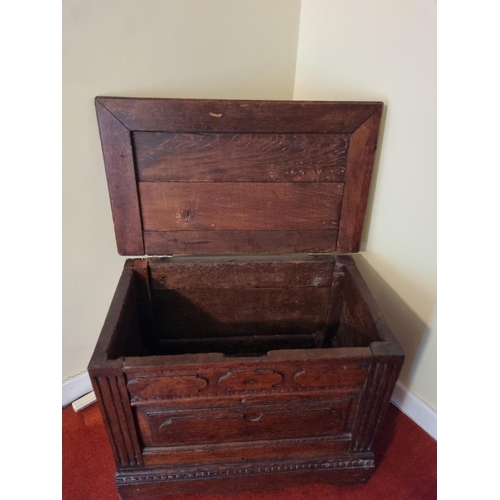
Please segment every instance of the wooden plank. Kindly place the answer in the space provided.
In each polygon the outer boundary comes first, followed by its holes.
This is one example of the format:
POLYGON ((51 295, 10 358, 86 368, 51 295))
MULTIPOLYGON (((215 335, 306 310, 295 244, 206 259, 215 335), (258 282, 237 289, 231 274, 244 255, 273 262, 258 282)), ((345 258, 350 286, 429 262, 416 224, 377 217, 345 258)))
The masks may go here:
POLYGON ((281 440, 275 440, 249 441, 233 443, 227 443, 191 446, 146 447, 143 451, 144 464, 149 467, 180 463, 186 464, 193 463, 202 463, 206 464, 225 461, 236 462, 243 462, 248 458, 249 450, 254 459, 270 458, 279 459, 285 456, 289 458, 293 457, 326 456, 346 453, 349 447, 351 435, 341 435, 281 440))
POLYGON ((368 370, 361 366, 352 365, 348 366, 337 366, 313 368, 308 368, 294 375, 294 380, 298 385, 310 388, 322 388, 330 386, 337 387, 361 387, 365 384, 368 374, 368 370))
POLYGON ((225 132, 248 133, 323 133, 334 134, 339 133, 348 134, 353 132, 370 116, 377 110, 381 103, 373 102, 332 102, 310 101, 250 101, 218 100, 129 98, 111 97, 99 97, 95 99, 112 112, 129 130, 140 131, 179 132, 225 132))
POLYGON ((113 361, 118 357, 118 352, 125 350, 133 324, 130 320, 135 310, 134 304, 137 296, 137 288, 134 273, 131 269, 124 268, 121 275, 93 354, 88 366, 89 371, 111 367, 120 366, 122 360, 113 361))
POLYGON ((107 110, 103 105, 96 101, 96 108, 109 192, 118 251, 120 255, 144 255, 144 250, 142 230, 134 165, 130 135, 130 131, 107 110))
POLYGON ((315 134, 187 134, 137 132, 133 134, 133 140, 139 181, 177 181, 254 182, 268 181, 279 182, 320 182, 343 181, 349 140, 349 135, 315 134))
POLYGON ((293 262, 309 263, 312 262, 320 262, 337 264, 338 257, 331 254, 311 254, 307 253, 285 254, 280 254, 250 255, 246 254, 236 255, 211 255, 199 256, 195 255, 191 256, 177 256, 155 257, 150 257, 146 259, 148 262, 156 265, 161 264, 212 263, 222 264, 223 263, 263 263, 272 262, 276 263, 293 262))
MULTIPOLYGON (((323 363, 342 364, 358 363, 368 366, 374 358, 370 347, 363 348, 340 348, 285 350, 273 351, 259 358, 251 357, 243 357, 228 360, 223 354, 217 353, 178 355, 171 356, 165 355, 153 355, 137 357, 126 357, 123 363, 123 367, 129 379, 137 377, 176 373, 191 373, 193 369, 202 376, 210 378, 214 371, 220 372, 235 369, 271 368, 285 374, 284 386, 291 389, 294 374, 308 366, 316 366, 319 362, 323 363)), ((208 388, 213 388, 210 382, 208 388)))
POLYGON ((155 334, 155 321, 154 312, 152 304, 151 287, 148 268, 148 259, 128 259, 124 267, 134 270, 134 275, 137 292, 137 303, 135 307, 137 308, 137 317, 142 338, 147 348, 151 348, 154 344, 156 339, 155 334))
POLYGON ((211 289, 194 289, 184 290, 180 293, 172 290, 161 291, 157 290, 153 292, 159 338, 171 338, 205 336, 305 333, 313 333, 323 328, 325 307, 329 292, 329 287, 311 288, 277 289, 220 289, 215 291, 211 289))
POLYGON ((355 328, 360 329, 370 335, 373 341, 382 341, 395 342, 396 340, 389 328, 372 294, 358 269, 354 260, 351 256, 336 256, 335 269, 345 274, 342 292, 343 300, 349 308, 353 310, 353 316, 357 323, 355 328))
POLYGON ((348 265, 344 267, 345 273, 342 290, 342 302, 338 328, 335 342, 337 346, 346 347, 360 347, 369 346, 371 342, 383 340, 380 336, 381 331, 390 335, 384 321, 381 317, 377 309, 371 309, 367 302, 371 295, 363 281, 358 274, 356 267, 348 265), (356 278, 353 280, 353 273, 356 278))
POLYGON ((290 262, 205 262, 174 263, 168 264, 150 262, 151 287, 156 290, 175 289, 179 290, 194 288, 228 289, 255 288, 293 288, 330 286, 334 262, 290 262))
POLYGON ((145 231, 193 230, 212 231, 237 230, 325 230, 337 228, 343 189, 343 183, 187 183, 139 182, 139 189, 143 222, 145 231))
POLYGON ((347 159, 346 172, 338 239, 337 251, 343 253, 359 253, 363 226, 367 204, 372 173, 383 106, 381 104, 375 113, 352 134, 347 159))
POLYGON ((158 353, 162 353, 165 355, 176 355, 190 353, 213 353, 222 352, 226 355, 233 356, 248 356, 263 355, 272 350, 289 349, 310 349, 315 347, 317 339, 317 335, 312 333, 306 334, 302 334, 294 333, 296 334, 236 336, 168 339, 160 339, 158 349, 158 353))
POLYGON ((270 404, 245 408, 239 407, 229 408, 177 410, 166 407, 151 409, 140 407, 136 408, 137 421, 144 446, 201 444, 210 443, 247 441, 266 439, 270 440, 342 434, 349 423, 351 399, 314 402, 305 405, 297 404, 270 404))
MULTIPOLYGON (((234 464, 227 466, 219 464, 202 465, 158 467, 139 472, 134 469, 120 469, 116 475, 116 483, 120 500, 136 500, 143 498, 150 500, 162 500, 167 495, 200 494, 200 478, 203 478, 202 489, 204 495, 214 494, 225 495, 241 493, 248 497, 248 491, 281 490, 295 486, 318 483, 323 484, 327 483, 337 486, 361 484, 366 483, 375 471, 374 456, 372 452, 364 454, 327 455, 328 458, 318 459, 317 455, 309 458, 305 457, 283 460, 277 459, 249 460, 246 455, 242 465, 234 464), (174 480, 163 480, 167 478, 174 477, 174 480)), ((275 498, 283 494, 269 493, 264 497, 275 498)), ((284 450, 279 457, 288 456, 284 450)), ((317 447, 320 454, 321 447, 317 447)))
POLYGON ((152 378, 139 378, 128 382, 127 389, 133 397, 147 398, 172 397, 195 395, 201 390, 205 388, 208 384, 207 380, 201 377, 194 375, 183 375, 179 376, 172 376, 152 378))
POLYGON ((145 252, 150 255, 181 254, 215 255, 220 254, 249 253, 272 253, 276 252, 289 253, 314 252, 335 252, 338 230, 312 231, 182 231, 177 231, 144 231, 145 252))
POLYGON ((325 326, 323 334, 322 343, 321 347, 328 348, 332 346, 332 342, 338 327, 340 312, 342 301, 342 290, 344 279, 343 273, 333 272, 331 278, 331 285, 329 297, 326 304, 325 321, 325 326))

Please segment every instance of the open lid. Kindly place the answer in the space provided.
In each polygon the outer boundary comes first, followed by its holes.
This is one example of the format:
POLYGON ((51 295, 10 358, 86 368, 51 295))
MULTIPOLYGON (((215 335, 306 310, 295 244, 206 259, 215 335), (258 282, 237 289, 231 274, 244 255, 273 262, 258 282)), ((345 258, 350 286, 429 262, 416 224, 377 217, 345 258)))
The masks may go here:
POLYGON ((139 255, 333 252, 350 253, 359 251, 383 104, 378 102, 249 101, 174 99, 148 99, 97 97, 95 101, 118 249, 121 255, 139 255))

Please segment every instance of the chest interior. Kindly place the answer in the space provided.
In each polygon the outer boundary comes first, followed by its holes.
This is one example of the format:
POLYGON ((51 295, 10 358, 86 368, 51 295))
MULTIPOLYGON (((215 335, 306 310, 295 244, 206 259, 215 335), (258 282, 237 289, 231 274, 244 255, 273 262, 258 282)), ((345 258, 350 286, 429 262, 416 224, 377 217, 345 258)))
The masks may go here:
POLYGON ((131 305, 137 332, 114 349, 113 356, 222 352, 230 356, 257 355, 279 349, 316 349, 336 347, 365 347, 378 338, 371 316, 363 313, 361 296, 345 266, 338 265, 334 253, 356 253, 359 249, 382 108, 380 103, 342 103, 128 99, 98 98, 96 104, 118 249, 122 255, 147 257, 126 262, 134 276, 131 285, 136 291, 131 305))
POLYGON ((376 325, 370 313, 369 308, 349 271, 336 263, 334 256, 294 255, 285 256, 233 257, 182 257, 129 260, 127 264, 133 274, 128 308, 123 313, 132 316, 125 320, 131 327, 128 339, 111 346, 110 357, 190 354, 216 352, 231 356, 261 356, 272 350, 291 349, 317 349, 337 347, 366 347, 379 338, 376 325))

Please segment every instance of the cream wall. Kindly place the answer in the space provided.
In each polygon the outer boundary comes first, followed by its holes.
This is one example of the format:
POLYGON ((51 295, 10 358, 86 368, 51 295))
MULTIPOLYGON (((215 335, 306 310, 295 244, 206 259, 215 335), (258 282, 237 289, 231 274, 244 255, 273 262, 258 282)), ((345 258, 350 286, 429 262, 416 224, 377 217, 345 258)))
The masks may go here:
POLYGON ((63 379, 85 370, 103 322, 125 259, 117 255, 93 101, 96 95, 168 97, 272 99, 292 99, 294 80, 300 5, 300 0, 178 0, 63 0, 63 321, 63 379))
POLYGON ((317 100, 382 100, 386 105, 364 235, 363 252, 356 260, 362 273, 395 334, 404 347, 407 358, 399 380, 432 408, 437 409, 436 393, 436 0, 349 0, 302 0, 294 99, 317 100))

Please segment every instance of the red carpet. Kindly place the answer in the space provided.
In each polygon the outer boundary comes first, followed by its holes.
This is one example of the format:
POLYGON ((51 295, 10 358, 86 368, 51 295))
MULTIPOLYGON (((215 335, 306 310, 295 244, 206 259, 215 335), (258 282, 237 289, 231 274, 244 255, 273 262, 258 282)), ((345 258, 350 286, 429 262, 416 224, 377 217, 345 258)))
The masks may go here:
MULTIPOLYGON (((379 463, 376 471, 369 483, 361 486, 338 487, 316 484, 288 488, 284 490, 262 493, 246 493, 230 497, 221 495, 179 495, 166 497, 170 500, 265 500, 324 500, 329 499, 350 500, 428 500, 437 498, 436 461, 437 457, 436 442, 391 404, 375 449, 379 463)), ((115 467, 110 447, 98 408, 96 404, 76 414, 70 406, 63 411, 63 500, 118 500, 114 485, 114 477, 115 467)))

